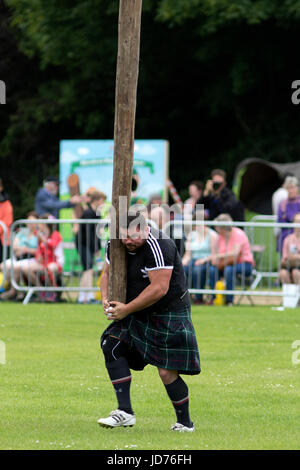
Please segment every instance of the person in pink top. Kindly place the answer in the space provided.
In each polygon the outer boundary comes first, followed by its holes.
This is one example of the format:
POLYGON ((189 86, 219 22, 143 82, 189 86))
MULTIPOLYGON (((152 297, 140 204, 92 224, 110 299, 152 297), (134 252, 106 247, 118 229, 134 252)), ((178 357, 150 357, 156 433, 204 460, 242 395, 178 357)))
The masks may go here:
MULTIPOLYGON (((289 283, 300 284, 300 228, 295 227, 293 233, 289 234, 284 240, 282 252, 281 266, 280 273, 280 279, 282 284, 289 283)), ((300 224, 300 213, 297 213, 293 219, 293 223, 300 224)))
MULTIPOLYGON (((215 227, 218 234, 217 247, 217 252, 212 261, 211 276, 214 276, 216 282, 222 275, 224 278, 227 290, 234 290, 237 273, 247 278, 251 275, 254 262, 253 254, 252 254, 249 240, 245 232, 239 228, 226 225, 222 226, 219 225, 215 227)), ((215 220, 219 222, 232 222, 232 217, 228 214, 220 214, 215 220)), ((226 305, 233 305, 233 295, 226 295, 226 305)))

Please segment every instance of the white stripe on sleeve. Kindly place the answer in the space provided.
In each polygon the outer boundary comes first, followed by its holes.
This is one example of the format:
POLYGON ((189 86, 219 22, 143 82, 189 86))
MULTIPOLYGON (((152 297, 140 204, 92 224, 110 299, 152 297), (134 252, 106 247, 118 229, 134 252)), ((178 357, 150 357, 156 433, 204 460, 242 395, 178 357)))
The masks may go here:
POLYGON ((162 266, 164 266, 164 259, 162 251, 158 242, 156 238, 150 233, 149 232, 149 237, 148 239, 151 244, 157 255, 158 262, 157 265, 162 266))
POLYGON ((154 257, 156 266, 159 267, 161 266, 161 258, 160 260, 158 252, 157 250, 155 246, 154 246, 152 241, 148 239, 147 242, 150 247, 151 250, 154 257))

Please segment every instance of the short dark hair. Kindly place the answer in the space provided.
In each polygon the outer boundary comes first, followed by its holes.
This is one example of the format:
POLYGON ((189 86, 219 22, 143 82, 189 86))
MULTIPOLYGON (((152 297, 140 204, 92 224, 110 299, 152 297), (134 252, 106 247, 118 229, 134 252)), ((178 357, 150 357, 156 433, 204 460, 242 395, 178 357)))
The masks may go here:
POLYGON ((221 176, 226 182, 227 177, 226 172, 224 170, 220 169, 214 169, 215 170, 212 170, 211 175, 212 179, 215 175, 221 176))
POLYGON ((133 226, 140 230, 145 228, 147 225, 146 219, 140 211, 133 213, 129 211, 128 213, 124 214, 121 215, 120 220, 120 228, 124 229, 128 229, 127 230, 133 226))

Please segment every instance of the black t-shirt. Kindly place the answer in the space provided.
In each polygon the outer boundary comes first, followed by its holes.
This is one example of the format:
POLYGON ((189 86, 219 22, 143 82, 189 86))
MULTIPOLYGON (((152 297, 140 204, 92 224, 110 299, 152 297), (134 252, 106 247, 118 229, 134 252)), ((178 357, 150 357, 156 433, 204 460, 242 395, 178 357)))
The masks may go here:
POLYGON ((244 221, 244 208, 241 202, 237 200, 233 192, 229 188, 225 187, 221 191, 217 199, 214 195, 202 196, 197 202, 197 204, 204 204, 204 208, 209 211, 209 220, 213 220, 219 215, 223 213, 227 213, 232 216, 233 221, 244 221))
MULTIPOLYGON (((180 256, 173 240, 172 240, 160 231, 151 228, 147 239, 143 245, 135 252, 127 252, 127 291, 126 302, 128 303, 137 297, 150 283, 148 273, 150 271, 164 269, 171 269, 172 273, 167 294, 154 304, 142 311, 146 313, 156 311, 168 306, 172 302, 178 298, 178 299, 186 292, 187 288, 186 278, 180 256)), ((106 252, 106 260, 109 264, 109 252, 110 242, 108 242, 106 252)))
MULTIPOLYGON (((79 224, 79 230, 77 236, 77 241, 78 245, 81 245, 87 247, 93 252, 95 252, 99 250, 101 246, 100 240, 98 236, 96 231, 97 225, 95 224, 79 224)), ((98 216, 91 206, 87 206, 89 207, 82 213, 81 219, 99 219, 99 214, 98 216)))

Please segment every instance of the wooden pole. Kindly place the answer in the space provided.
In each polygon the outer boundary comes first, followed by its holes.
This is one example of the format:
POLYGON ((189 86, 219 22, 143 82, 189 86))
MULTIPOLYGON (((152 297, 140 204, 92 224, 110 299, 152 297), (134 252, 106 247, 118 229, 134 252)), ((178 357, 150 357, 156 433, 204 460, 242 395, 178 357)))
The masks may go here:
POLYGON ((112 227, 115 232, 116 238, 111 238, 110 253, 109 288, 109 299, 122 302, 126 302, 126 253, 119 237, 119 216, 123 211, 127 211, 130 205, 132 175, 134 144, 134 137, 136 106, 136 100, 139 66, 140 39, 142 0, 120 0, 119 11, 118 49, 117 64, 115 104, 114 143, 114 157, 112 202, 115 212, 115 227, 112 227), (123 204, 122 204, 119 197, 123 197, 123 204))

